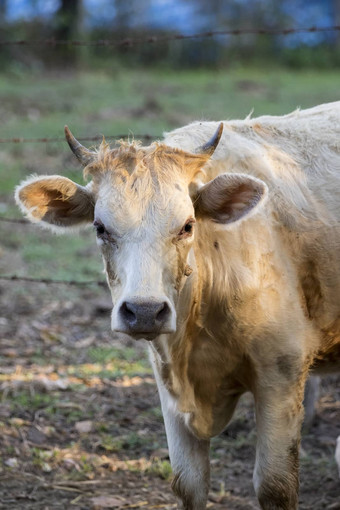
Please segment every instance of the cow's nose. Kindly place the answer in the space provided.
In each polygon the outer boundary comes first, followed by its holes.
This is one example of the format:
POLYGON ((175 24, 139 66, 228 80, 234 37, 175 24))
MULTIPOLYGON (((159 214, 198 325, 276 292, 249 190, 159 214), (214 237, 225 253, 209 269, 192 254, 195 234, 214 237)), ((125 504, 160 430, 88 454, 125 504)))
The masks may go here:
POLYGON ((134 299, 136 300, 124 301, 121 305, 119 311, 120 318, 125 327, 126 332, 139 334, 148 333, 160 333, 168 321, 171 312, 168 304, 166 301, 134 299))

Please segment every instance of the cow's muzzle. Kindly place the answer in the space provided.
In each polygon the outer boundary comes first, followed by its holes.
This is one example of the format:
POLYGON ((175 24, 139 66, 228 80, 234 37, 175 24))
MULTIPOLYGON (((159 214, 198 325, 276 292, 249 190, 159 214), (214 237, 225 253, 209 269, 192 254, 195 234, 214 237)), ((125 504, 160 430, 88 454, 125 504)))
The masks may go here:
POLYGON ((173 324, 173 311, 170 302, 165 298, 161 299, 151 298, 146 299, 138 297, 139 298, 131 298, 121 302, 117 311, 116 320, 113 320, 112 326, 114 330, 123 332, 138 339, 143 338, 148 340, 152 340, 161 334, 174 332, 175 328, 173 324))

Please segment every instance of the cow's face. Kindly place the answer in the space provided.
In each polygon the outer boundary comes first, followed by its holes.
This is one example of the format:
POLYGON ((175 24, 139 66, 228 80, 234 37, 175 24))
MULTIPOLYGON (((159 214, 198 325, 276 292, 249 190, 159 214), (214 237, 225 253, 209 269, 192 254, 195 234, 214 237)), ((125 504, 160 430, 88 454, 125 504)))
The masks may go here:
POLYGON ((242 174, 223 174, 193 193, 192 181, 210 157, 222 135, 222 124, 211 140, 194 155, 158 144, 144 149, 134 144, 122 144, 118 149, 112 150, 104 142, 97 153, 93 153, 82 147, 67 130, 68 141, 73 151, 86 167, 85 173, 93 178, 87 187, 82 187, 65 178, 58 176, 31 178, 18 188, 16 194, 17 202, 32 221, 38 222, 60 230, 83 223, 93 223, 98 244, 102 252, 107 278, 113 298, 112 329, 139 338, 153 339, 161 334, 174 332, 176 328, 176 308, 179 296, 192 272, 193 251, 196 219, 201 221, 206 219, 221 223, 232 223, 245 216, 261 202, 266 190, 265 184, 258 180, 242 174))
POLYGON ((112 172, 104 173, 97 184, 96 201, 94 212, 94 223, 98 244, 101 248, 108 281, 111 291, 114 305, 112 315, 112 328, 117 331, 125 332, 137 338, 141 337, 151 339, 161 333, 170 333, 176 330, 176 304, 179 293, 189 273, 187 265, 188 256, 193 243, 195 218, 194 208, 188 192, 188 182, 175 170, 171 176, 170 167, 164 170, 167 174, 163 176, 149 169, 153 162, 151 157, 149 162, 138 163, 132 172, 112 172))

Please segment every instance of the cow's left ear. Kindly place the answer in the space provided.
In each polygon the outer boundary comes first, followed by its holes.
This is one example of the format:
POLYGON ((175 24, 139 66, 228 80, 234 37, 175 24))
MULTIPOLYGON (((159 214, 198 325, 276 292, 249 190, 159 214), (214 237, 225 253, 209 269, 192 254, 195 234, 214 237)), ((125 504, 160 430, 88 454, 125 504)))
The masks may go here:
POLYGON ((16 189, 15 198, 23 213, 27 215, 28 219, 31 221, 61 232, 67 227, 77 226, 88 223, 93 221, 94 211, 94 198, 88 187, 81 186, 69 179, 61 176, 33 176, 19 185, 16 189))
POLYGON ((245 174, 222 174, 217 177, 205 185, 200 189, 194 202, 197 217, 208 218, 218 223, 225 224, 233 223, 250 215, 260 206, 266 197, 268 192, 267 186, 263 181, 245 174))

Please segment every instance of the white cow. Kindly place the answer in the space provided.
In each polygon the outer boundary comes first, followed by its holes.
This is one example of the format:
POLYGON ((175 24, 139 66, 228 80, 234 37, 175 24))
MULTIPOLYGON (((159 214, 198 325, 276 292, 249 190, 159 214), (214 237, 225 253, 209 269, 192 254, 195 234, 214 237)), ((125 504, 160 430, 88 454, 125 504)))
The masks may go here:
POLYGON ((25 214, 34 222, 58 230, 93 222, 104 262, 113 300, 112 329, 149 342, 152 362, 160 395, 174 476, 173 485, 181 509, 202 510, 206 507, 209 484, 209 440, 224 429, 231 417, 241 393, 252 391, 255 401, 258 439, 254 475, 254 485, 262 510, 295 510, 298 504, 298 460, 304 386, 309 370, 340 369, 340 106, 339 102, 281 116, 223 122, 197 122, 167 134, 163 142, 144 147, 136 143, 122 143, 112 150, 104 141, 95 153, 80 145, 66 127, 66 136, 71 149, 85 167, 85 175, 92 179, 85 188, 61 176, 31 177, 17 188, 16 199, 25 214))

